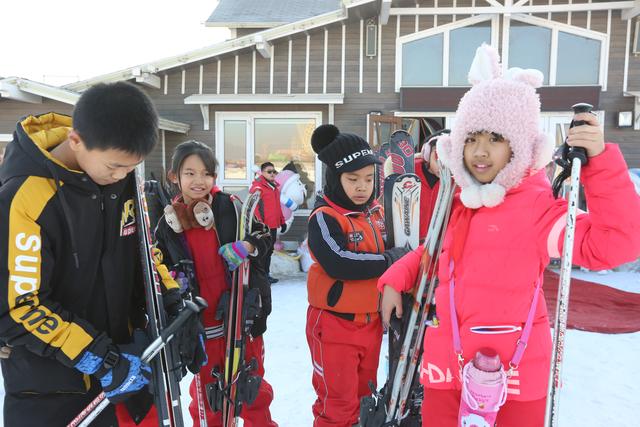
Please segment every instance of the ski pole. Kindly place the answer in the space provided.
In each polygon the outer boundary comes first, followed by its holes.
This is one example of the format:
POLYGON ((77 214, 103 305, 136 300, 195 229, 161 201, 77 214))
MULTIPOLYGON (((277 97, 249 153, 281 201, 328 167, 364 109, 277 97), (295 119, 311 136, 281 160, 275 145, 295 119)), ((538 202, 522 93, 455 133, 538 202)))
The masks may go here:
MULTIPOLYGON (((576 222, 576 217, 578 212, 580 176, 582 165, 586 164, 588 160, 586 150, 580 147, 569 147, 568 145, 563 148, 567 163, 565 166, 566 170, 570 165, 570 187, 567 212, 567 223, 565 231, 555 319, 554 320, 554 335, 546 405, 545 426, 550 427, 556 427, 559 423, 559 388, 561 380, 561 376, 568 311, 573 250, 576 222)), ((574 114, 590 112, 593 107, 588 104, 577 104, 573 106, 574 114)), ((572 121, 570 127, 580 126, 587 123, 583 121, 572 121)))
MULTIPOLYGON (((165 347, 174 336, 175 332, 193 315, 198 313, 207 306, 206 302, 201 297, 196 297, 194 302, 186 300, 184 308, 173 322, 166 327, 161 333, 144 351, 141 356, 141 360, 145 363, 149 363, 160 350, 165 347)), ((66 427, 86 427, 108 406, 109 401, 103 391, 98 396, 69 423, 66 427)))

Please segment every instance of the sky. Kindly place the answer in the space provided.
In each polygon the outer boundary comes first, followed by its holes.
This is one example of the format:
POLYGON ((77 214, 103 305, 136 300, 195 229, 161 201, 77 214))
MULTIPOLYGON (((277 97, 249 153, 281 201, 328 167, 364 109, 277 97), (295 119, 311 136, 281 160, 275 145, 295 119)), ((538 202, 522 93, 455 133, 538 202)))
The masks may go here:
POLYGON ((205 27, 204 23, 217 4, 217 0, 111 0, 105 1, 83 0, 60 0, 55 2, 39 0, 2 0, 0 7, 0 77, 18 76, 55 85, 59 85, 138 65, 216 43, 228 39, 229 30, 205 27))

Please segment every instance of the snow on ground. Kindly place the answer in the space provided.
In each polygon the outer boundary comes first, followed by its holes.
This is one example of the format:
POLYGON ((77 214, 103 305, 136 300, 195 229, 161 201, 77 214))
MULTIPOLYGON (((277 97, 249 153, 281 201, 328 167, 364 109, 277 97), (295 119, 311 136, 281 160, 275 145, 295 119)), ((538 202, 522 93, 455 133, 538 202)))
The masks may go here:
MULTIPOLYGON (((640 353, 640 333, 609 335, 570 330, 567 334, 563 371, 564 387, 561 394, 560 409, 560 425, 564 427, 623 427, 639 425, 637 412, 640 407, 640 365, 637 358, 640 353)), ((265 335, 266 359, 266 379, 273 387, 275 395, 271 408, 273 418, 283 427, 304 427, 312 425, 311 405, 315 398, 311 383, 311 362, 305 334, 305 325, 307 305, 305 275, 300 272, 272 285, 273 299, 273 312, 269 319, 268 329, 265 335)), ((629 291, 640 292, 640 273, 617 272, 601 275, 574 270, 575 277, 605 284, 629 291)), ((183 406, 186 414, 189 400, 188 391, 189 378, 182 382, 183 406)), ((383 342, 379 380, 383 381, 385 369, 386 342, 383 342)), ((191 427, 192 423, 187 414, 185 426, 191 427)))

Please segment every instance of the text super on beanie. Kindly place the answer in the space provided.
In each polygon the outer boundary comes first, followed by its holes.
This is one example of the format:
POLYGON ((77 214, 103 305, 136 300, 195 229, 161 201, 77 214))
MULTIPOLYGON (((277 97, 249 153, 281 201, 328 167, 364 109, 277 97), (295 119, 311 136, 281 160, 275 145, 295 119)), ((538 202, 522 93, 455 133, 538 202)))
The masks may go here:
POLYGON ((326 124, 318 127, 313 133, 311 139, 311 143, 313 150, 317 153, 319 160, 323 162, 329 168, 338 174, 358 170, 368 165, 381 163, 374 154, 368 143, 362 137, 349 133, 341 133, 337 127, 330 124, 326 124))

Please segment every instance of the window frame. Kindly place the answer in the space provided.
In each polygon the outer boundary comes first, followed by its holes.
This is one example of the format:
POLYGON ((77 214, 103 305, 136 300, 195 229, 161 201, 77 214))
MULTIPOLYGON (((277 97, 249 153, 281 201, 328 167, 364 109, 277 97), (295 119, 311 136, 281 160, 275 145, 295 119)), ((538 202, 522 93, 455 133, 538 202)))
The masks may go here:
MULTIPOLYGON (((323 116, 322 111, 262 111, 258 112, 215 112, 215 155, 219 163, 219 167, 217 185, 221 187, 228 186, 245 186, 249 188, 254 180, 252 169, 255 163, 255 135, 254 131, 255 119, 314 119, 317 127, 323 124, 323 116), (224 121, 229 120, 245 121, 247 127, 246 148, 247 179, 226 179, 224 173, 224 121)), ((312 191, 315 193, 322 189, 323 183, 322 164, 316 156, 314 165, 316 181, 315 182, 315 188, 311 189, 307 188, 308 192, 312 191)), ((312 211, 309 209, 299 209, 293 214, 298 215, 308 215, 312 211)))
MULTIPOLYGON (((483 14, 461 19, 451 23, 398 37, 396 40, 396 53, 397 57, 395 63, 395 91, 399 92, 401 87, 449 87, 449 54, 450 32, 457 29, 472 26, 484 22, 491 21, 491 46, 498 46, 499 28, 499 14, 483 14), (428 37, 434 36, 439 34, 443 34, 443 61, 442 66, 443 80, 443 84, 435 86, 425 85, 420 85, 402 86, 402 66, 403 46, 404 44, 428 37)), ((457 85, 451 87, 466 87, 457 85)))
MULTIPOLYGON (((562 32, 599 41, 601 46, 600 55, 600 62, 598 72, 598 83, 589 85, 581 84, 577 86, 602 86, 602 91, 606 91, 607 81, 609 50, 609 35, 599 32, 578 27, 533 16, 517 14, 505 19, 509 21, 509 29, 508 33, 510 34, 510 21, 513 20, 527 24, 541 27, 551 29, 551 43, 549 68, 549 87, 575 86, 577 84, 557 85, 558 43, 558 33, 562 32)), ((509 39, 503 40, 502 58, 503 64, 507 64, 506 68, 510 68, 508 53, 509 39)))

